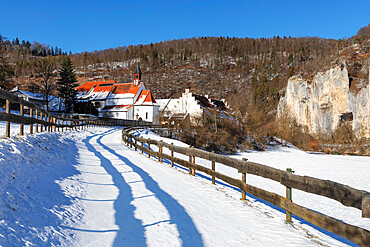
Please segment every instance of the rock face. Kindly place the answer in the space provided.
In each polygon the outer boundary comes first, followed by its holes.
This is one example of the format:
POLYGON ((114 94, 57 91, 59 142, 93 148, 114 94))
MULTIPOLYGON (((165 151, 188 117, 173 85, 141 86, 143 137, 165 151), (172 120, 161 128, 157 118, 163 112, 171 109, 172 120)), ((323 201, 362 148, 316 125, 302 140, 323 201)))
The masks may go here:
POLYGON ((347 121, 351 121, 353 130, 358 137, 363 137, 370 138, 370 90, 369 79, 366 83, 359 91, 353 92, 350 88, 350 77, 349 77, 346 64, 343 61, 341 64, 325 72, 321 72, 317 73, 312 81, 305 80, 298 76, 289 78, 285 96, 280 99, 277 113, 278 117, 290 117, 296 120, 298 124, 307 127, 310 134, 317 135, 321 133, 331 135, 337 128, 341 122, 347 121))

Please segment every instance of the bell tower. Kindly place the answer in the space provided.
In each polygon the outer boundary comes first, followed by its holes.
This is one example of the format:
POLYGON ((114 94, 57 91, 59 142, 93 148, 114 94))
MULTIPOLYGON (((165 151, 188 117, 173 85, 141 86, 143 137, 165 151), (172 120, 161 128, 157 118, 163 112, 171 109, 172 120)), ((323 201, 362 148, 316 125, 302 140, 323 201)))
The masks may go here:
POLYGON ((138 62, 135 70, 134 73, 134 85, 137 86, 141 80, 141 77, 142 73, 140 69, 139 63, 138 62))

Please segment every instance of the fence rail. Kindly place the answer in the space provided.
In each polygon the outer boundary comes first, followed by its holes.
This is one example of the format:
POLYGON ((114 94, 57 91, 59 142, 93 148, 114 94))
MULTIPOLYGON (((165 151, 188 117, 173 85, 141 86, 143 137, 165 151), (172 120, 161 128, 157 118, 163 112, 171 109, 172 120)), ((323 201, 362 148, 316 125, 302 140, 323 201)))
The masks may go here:
POLYGON ((6 112, 0 112, 0 121, 6 121, 5 137, 10 137, 10 123, 20 124, 20 129, 19 131, 20 135, 24 135, 24 125, 30 125, 30 132, 32 135, 34 131, 33 126, 35 123, 35 132, 39 132, 39 124, 40 126, 40 131, 52 131, 68 129, 82 128, 85 126, 97 126, 101 125, 108 126, 143 126, 152 125, 150 123, 132 120, 115 119, 85 116, 80 115, 58 114, 52 114, 36 105, 25 100, 5 90, 0 89, 0 99, 5 100, 6 106, 6 112), (14 104, 18 104, 20 109, 20 115, 11 113, 10 108, 10 103, 14 104), (24 111, 24 107, 29 107, 29 116, 25 116, 24 111))
MULTIPOLYGON (((370 192, 355 189, 349 186, 338 183, 328 180, 324 180, 306 176, 295 175, 289 172, 266 166, 261 164, 233 158, 222 155, 193 148, 181 147, 161 141, 153 140, 134 136, 129 132, 136 128, 124 128, 122 131, 122 140, 129 146, 141 150, 141 153, 145 152, 150 156, 157 157, 160 162, 165 159, 182 166, 189 168, 189 173, 194 175, 196 170, 212 176, 212 184, 218 178, 242 190, 242 199, 246 192, 286 210, 288 215, 293 214, 315 225, 345 238, 361 246, 370 246, 370 232, 365 229, 345 223, 332 217, 321 214, 299 205, 293 203, 289 197, 288 192, 292 188, 319 195, 333 199, 342 203, 343 205, 353 207, 362 210, 362 217, 366 218, 370 218, 370 192), (276 181, 287 187, 287 197, 283 197, 277 194, 250 185, 245 182, 245 173, 256 175, 276 181), (216 171, 215 166, 216 162, 236 169, 243 175, 241 180, 231 177, 216 171), (195 164, 195 157, 203 158, 212 162, 212 169, 195 164), (174 153, 177 153, 189 156, 189 161, 174 157, 174 153), (160 151, 156 152, 150 149, 150 145, 157 145, 160 151), (163 146, 171 151, 171 155, 163 153, 163 146), (143 143, 148 144, 148 147, 144 147, 143 143)), ((290 217, 287 216, 287 220, 290 221, 290 217)))

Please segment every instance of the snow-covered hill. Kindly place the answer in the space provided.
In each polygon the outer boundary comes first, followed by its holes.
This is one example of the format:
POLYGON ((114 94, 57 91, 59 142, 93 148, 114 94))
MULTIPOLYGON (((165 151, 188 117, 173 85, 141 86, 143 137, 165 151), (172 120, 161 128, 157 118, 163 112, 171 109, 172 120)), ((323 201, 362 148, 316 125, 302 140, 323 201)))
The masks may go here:
MULTIPOLYGON (((175 246, 316 246, 344 246, 353 244, 294 219, 293 225, 284 224, 285 217, 284 213, 258 199, 249 197, 247 202, 240 201, 240 191, 224 184, 211 185, 209 178, 200 174, 194 177, 188 175, 186 170, 159 163, 127 148, 121 141, 121 130, 114 128, 98 128, 86 130, 57 133, 41 133, 31 136, 0 140, 0 245, 5 246, 175 246)), ((255 152, 242 154, 238 156, 280 168, 292 167, 297 173, 321 177, 348 184, 356 188, 370 190, 368 180, 370 157, 326 156, 309 154, 293 149, 280 149, 262 153, 255 152)), ((323 205, 324 213, 334 213, 336 217, 370 230, 370 219, 361 219, 359 210, 347 211, 339 206, 330 207, 320 196, 315 203, 323 205)), ((247 181, 255 185, 275 191, 284 189, 248 175, 247 181)), ((307 200, 297 192, 293 190, 293 199, 302 204, 312 200, 311 195, 307 195, 307 200)), ((148 131, 138 133, 144 137, 161 138, 148 131)), ((217 165, 217 169, 231 174, 235 172, 217 165)), ((173 140, 168 140, 179 145, 186 145, 173 140)), ((205 162, 197 158, 197 163, 205 162)))

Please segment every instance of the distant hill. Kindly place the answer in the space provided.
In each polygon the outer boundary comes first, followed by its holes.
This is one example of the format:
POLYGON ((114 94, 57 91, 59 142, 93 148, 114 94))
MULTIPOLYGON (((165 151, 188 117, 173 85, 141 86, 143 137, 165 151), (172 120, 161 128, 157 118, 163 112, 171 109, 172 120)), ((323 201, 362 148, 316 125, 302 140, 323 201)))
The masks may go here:
MULTIPOLYGON (((367 76, 356 72, 357 61, 352 50, 353 44, 358 44, 361 48, 361 53, 366 54, 369 50, 369 24, 351 38, 338 40, 313 37, 277 37, 254 39, 250 38, 206 37, 165 41, 153 44, 122 47, 70 55, 78 74, 80 83, 90 80, 115 80, 121 82, 131 81, 135 65, 139 61, 143 72, 143 80, 147 87, 151 89, 156 98, 178 97, 187 88, 198 94, 207 94, 212 97, 226 98, 233 108, 239 110, 243 114, 251 107, 273 113, 290 76, 299 74, 304 78, 310 78, 319 71, 327 70, 333 61, 345 53, 348 60, 348 72, 359 78, 367 76)), ((38 52, 30 50, 20 42, 2 41, 2 50, 5 57, 10 58, 8 62, 14 69, 13 82, 25 86, 31 81, 37 79, 32 63, 36 59, 41 59, 44 55, 53 56, 58 65, 59 57, 66 52, 55 53, 55 48, 45 49, 51 46, 44 45, 38 48, 38 52)), ((31 47, 38 47, 37 42, 31 47)))

